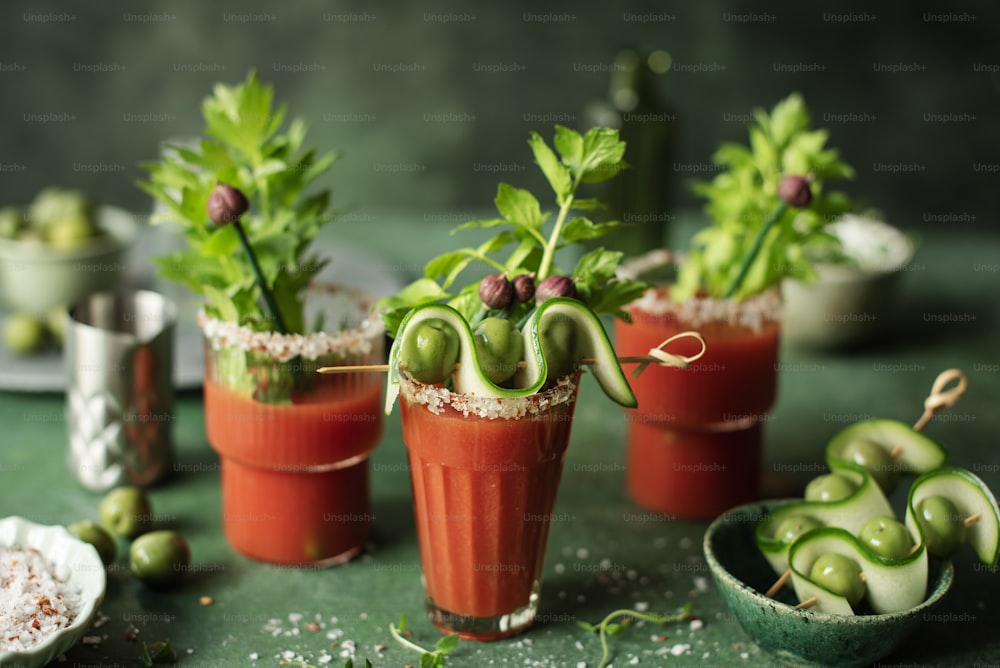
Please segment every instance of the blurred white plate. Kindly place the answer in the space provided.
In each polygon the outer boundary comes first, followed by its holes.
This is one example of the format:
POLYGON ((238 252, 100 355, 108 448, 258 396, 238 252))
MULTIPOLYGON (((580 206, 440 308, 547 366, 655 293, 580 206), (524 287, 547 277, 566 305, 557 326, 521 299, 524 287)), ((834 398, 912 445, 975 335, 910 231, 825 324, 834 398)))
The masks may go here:
MULTIPOLYGON (((194 389, 201 386, 203 371, 203 348, 201 334, 195 320, 200 298, 181 286, 165 283, 155 278, 155 269, 149 259, 154 255, 162 254, 171 242, 159 228, 146 228, 128 256, 131 268, 128 284, 158 290, 178 303, 179 318, 176 327, 175 354, 175 386, 179 389, 194 389)), ((363 250, 317 241, 315 249, 320 256, 332 259, 319 275, 320 279, 363 289, 376 297, 394 294, 404 286, 405 280, 383 260, 363 250)), ((65 374, 62 352, 55 348, 35 355, 17 356, 0 343, 0 389, 25 392, 62 392, 65 388, 65 374)), ((0 313, 0 329, 7 315, 0 313)))

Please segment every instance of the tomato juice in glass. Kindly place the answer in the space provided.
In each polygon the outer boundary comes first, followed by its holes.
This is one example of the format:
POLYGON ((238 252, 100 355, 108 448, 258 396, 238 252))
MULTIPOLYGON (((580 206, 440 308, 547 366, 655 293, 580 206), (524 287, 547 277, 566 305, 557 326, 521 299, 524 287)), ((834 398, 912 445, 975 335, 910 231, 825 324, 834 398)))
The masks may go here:
MULTIPOLYGON (((682 303, 671 302, 664 289, 652 291, 628 309, 633 323, 615 322, 615 346, 619 356, 643 355, 680 331, 696 330, 705 338, 705 354, 684 369, 651 366, 630 382, 638 401, 638 409, 627 410, 627 483, 631 495, 640 505, 665 513, 686 517, 709 517, 757 497, 764 422, 777 397, 780 300, 773 292, 739 302, 698 297, 682 303)), ((695 354, 701 345, 688 338, 671 343, 667 352, 684 355, 695 354)))
POLYGON ((554 388, 527 397, 492 399, 456 394, 441 387, 422 384, 401 373, 401 420, 410 463, 416 521, 429 619, 442 630, 477 640, 493 640, 520 633, 531 625, 537 612, 541 575, 552 513, 568 444, 580 375, 563 377, 554 388))
POLYGON ((382 363, 385 339, 378 318, 359 312, 360 325, 304 337, 284 337, 247 330, 232 323, 201 319, 206 338, 204 396, 207 440, 220 456, 223 526, 229 544, 240 553, 265 562, 294 565, 329 565, 346 561, 363 549, 371 528, 369 457, 382 435, 382 374, 357 372, 325 375, 317 373, 318 367, 382 363))

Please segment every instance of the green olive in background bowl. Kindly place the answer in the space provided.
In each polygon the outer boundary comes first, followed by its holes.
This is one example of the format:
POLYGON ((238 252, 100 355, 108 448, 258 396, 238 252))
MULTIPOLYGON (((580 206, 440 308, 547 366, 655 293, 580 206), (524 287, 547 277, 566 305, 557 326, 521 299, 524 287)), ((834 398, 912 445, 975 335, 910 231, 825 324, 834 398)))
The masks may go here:
MULTIPOLYGON (((33 227, 16 231, 11 235, 0 234, 0 297, 6 309, 46 318, 54 308, 64 307, 95 291, 110 289, 121 284, 126 268, 126 254, 138 237, 140 229, 136 216, 122 209, 108 206, 98 206, 93 209, 93 231, 78 217, 60 219, 64 222, 51 222, 47 233, 33 227)), ((0 217, 0 227, 15 227, 9 221, 16 216, 8 207, 0 217)), ((0 229, 9 233, 11 229, 0 229)))

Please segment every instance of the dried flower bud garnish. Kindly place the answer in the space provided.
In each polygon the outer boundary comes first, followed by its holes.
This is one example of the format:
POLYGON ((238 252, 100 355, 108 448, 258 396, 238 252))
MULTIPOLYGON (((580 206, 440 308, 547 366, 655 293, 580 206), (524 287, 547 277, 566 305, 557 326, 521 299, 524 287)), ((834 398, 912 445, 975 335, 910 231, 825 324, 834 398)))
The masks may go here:
POLYGON ((562 297, 577 298, 577 292, 575 284, 571 278, 563 276, 549 276, 538 284, 534 295, 536 303, 540 304, 550 299, 558 297, 562 297))
POLYGON ((534 276, 530 274, 522 274, 515 277, 512 281, 515 293, 515 298, 518 303, 529 303, 534 297, 536 288, 535 283, 534 276))
POLYGON ((812 199, 810 184, 812 180, 812 176, 790 175, 786 175, 779 181, 778 188, 778 196, 786 205, 795 208, 806 208, 810 203, 812 199))
POLYGON ((514 297, 514 288, 511 282, 504 274, 496 273, 485 276, 480 282, 478 288, 479 295, 485 306, 490 309, 505 309, 510 305, 514 297))
POLYGON ((223 183, 219 183, 213 189, 208 198, 207 209, 210 220, 217 225, 222 225, 235 222, 249 209, 249 202, 242 192, 230 185, 223 183))

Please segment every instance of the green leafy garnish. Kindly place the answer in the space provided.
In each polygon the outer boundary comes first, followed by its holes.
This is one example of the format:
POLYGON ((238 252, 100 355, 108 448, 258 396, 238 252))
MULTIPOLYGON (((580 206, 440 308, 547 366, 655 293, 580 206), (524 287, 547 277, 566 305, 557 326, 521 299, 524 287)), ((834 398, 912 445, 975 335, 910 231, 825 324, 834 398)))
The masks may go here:
MULTIPOLYGON (((538 133, 531 133, 528 144, 554 195, 555 213, 543 211, 541 203, 530 191, 500 182, 494 202, 500 217, 469 222, 457 227, 453 232, 478 228, 499 230, 496 234, 475 247, 464 247, 439 255, 428 262, 423 276, 398 293, 379 302, 387 331, 395 334, 403 317, 412 307, 431 302, 443 302, 453 307, 473 324, 488 312, 478 294, 478 281, 455 290, 456 282, 470 263, 477 262, 511 278, 530 273, 537 283, 559 272, 554 262, 557 251, 570 244, 599 238, 619 227, 619 221, 594 222, 586 214, 604 207, 597 199, 576 198, 580 184, 598 183, 612 178, 625 168, 624 155, 626 147, 615 130, 595 127, 584 134, 557 125, 552 149, 538 133), (506 260, 497 260, 494 255, 506 249, 506 260)), ((597 248, 580 258, 576 267, 568 276, 574 280, 578 298, 595 312, 627 317, 622 307, 642 295, 647 286, 643 282, 616 278, 615 269, 622 257, 622 252, 597 248)), ((518 303, 498 314, 516 321, 522 321, 534 306, 529 303, 518 303)))
POLYGON ((143 642, 140 659, 146 668, 150 668, 157 664, 174 664, 177 660, 177 656, 169 639, 165 641, 143 642))
POLYGON ((837 150, 825 147, 828 137, 827 130, 810 128, 810 116, 801 95, 793 94, 775 105, 771 112, 759 109, 754 112, 755 122, 749 129, 749 146, 726 142, 715 153, 712 160, 724 169, 708 182, 696 182, 693 187, 695 193, 708 199, 705 209, 712 221, 712 225, 696 234, 670 294, 675 300, 682 301, 702 292, 714 298, 729 297, 741 299, 768 291, 786 277, 808 280, 815 278, 814 261, 808 249, 812 247, 835 247, 838 241, 823 228, 838 216, 853 209, 852 201, 842 192, 824 192, 824 182, 854 177, 854 170, 840 159, 837 150), (812 175, 812 201, 806 209, 787 208, 769 225, 771 215, 779 209, 778 184, 783 175, 812 175))
POLYGON ((274 331, 274 321, 264 302, 252 268, 233 225, 216 226, 207 221, 206 204, 214 185, 225 182, 241 191, 250 202, 250 210, 241 221, 259 261, 266 283, 272 287, 277 305, 290 333, 307 333, 304 311, 305 289, 326 263, 308 251, 321 226, 330 221, 328 189, 306 195, 306 191, 337 157, 333 152, 318 156, 314 150, 305 148, 306 124, 298 118, 285 125, 286 106, 275 106, 273 89, 263 84, 252 70, 242 84, 231 86, 217 84, 212 95, 203 101, 202 110, 206 136, 195 146, 180 144, 167 146, 164 157, 158 162, 143 164, 149 178, 138 185, 165 207, 150 219, 155 223, 170 222, 178 225, 189 247, 154 259, 163 278, 179 282, 206 298, 205 313, 216 318, 240 323, 261 331, 274 331))
POLYGON ((445 656, 454 651, 459 641, 459 634, 451 634, 444 636, 437 641, 433 651, 425 649, 409 640, 402 635, 406 627, 407 620, 405 615, 401 615, 397 626, 390 624, 389 629, 392 636, 405 647, 420 653, 420 668, 439 668, 445 665, 445 656))
POLYGON ((595 632, 599 633, 602 649, 602 657, 598 668, 605 668, 609 663, 611 656, 607 641, 607 636, 617 634, 628 628, 638 620, 660 625, 664 625, 686 620, 691 618, 692 604, 688 601, 679 613, 669 615, 626 609, 615 610, 607 615, 602 621, 595 625, 584 621, 577 621, 578 626, 589 632, 595 632), (621 622, 613 622, 618 618, 622 618, 621 622))

